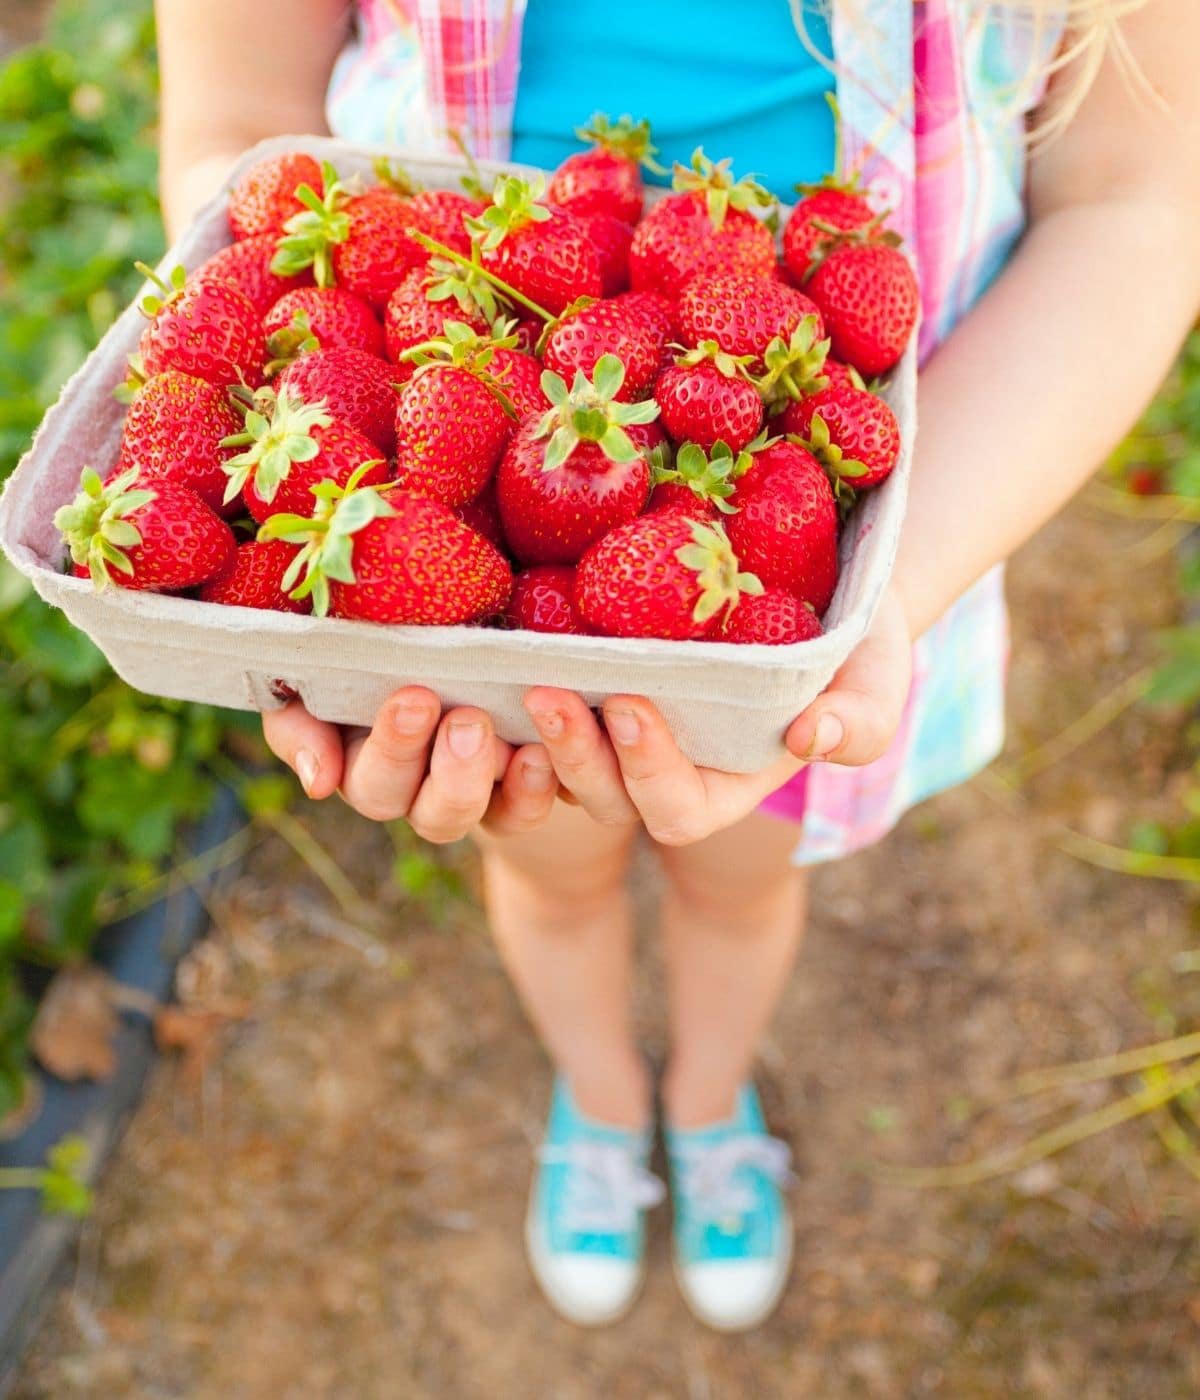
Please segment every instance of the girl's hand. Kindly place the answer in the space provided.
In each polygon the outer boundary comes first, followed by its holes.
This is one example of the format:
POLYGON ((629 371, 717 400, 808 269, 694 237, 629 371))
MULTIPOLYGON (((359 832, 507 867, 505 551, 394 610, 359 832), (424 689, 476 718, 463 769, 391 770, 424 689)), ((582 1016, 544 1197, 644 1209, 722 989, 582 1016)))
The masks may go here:
POLYGON ((264 735, 272 751, 296 772, 308 796, 323 799, 339 790, 346 803, 366 818, 382 821, 406 818, 418 835, 436 844, 456 841, 480 824, 499 834, 517 833, 541 825, 552 808, 558 784, 548 757, 539 744, 515 749, 497 738, 488 715, 479 709, 459 708, 442 715, 439 699, 425 688, 411 687, 400 690, 382 707, 372 730, 343 733, 338 727, 313 718, 298 700, 263 716, 264 735))
POLYGON ((739 821, 808 762, 820 760, 856 765, 874 761, 889 747, 902 715, 911 679, 911 640, 899 596, 887 593, 870 632, 834 678, 831 686, 792 724, 787 736, 789 754, 759 774, 739 775, 695 766, 683 756, 658 712, 647 699, 619 695, 604 703, 604 729, 581 699, 569 692, 538 687, 524 699, 562 786, 599 823, 642 822, 653 839, 668 846, 689 845, 739 821))

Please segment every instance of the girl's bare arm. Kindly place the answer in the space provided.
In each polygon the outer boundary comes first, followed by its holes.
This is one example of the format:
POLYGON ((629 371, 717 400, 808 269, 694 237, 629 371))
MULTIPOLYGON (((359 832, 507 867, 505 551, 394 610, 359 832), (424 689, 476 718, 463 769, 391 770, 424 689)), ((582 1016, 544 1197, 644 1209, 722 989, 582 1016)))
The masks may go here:
POLYGON ((345 0, 155 0, 162 81, 161 132, 161 194, 167 229, 173 237, 196 209, 213 193, 234 158, 248 146, 272 134, 325 132, 324 97, 333 64, 347 36, 352 7, 345 0))

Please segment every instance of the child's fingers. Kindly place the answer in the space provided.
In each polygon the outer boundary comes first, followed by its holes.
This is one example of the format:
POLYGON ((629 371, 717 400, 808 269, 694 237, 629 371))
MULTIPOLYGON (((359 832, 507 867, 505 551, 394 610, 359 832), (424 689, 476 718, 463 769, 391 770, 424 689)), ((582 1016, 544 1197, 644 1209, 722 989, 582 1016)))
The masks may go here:
POLYGON ((448 712, 439 727, 430 758, 428 776, 421 785, 407 814, 409 822, 418 835, 434 843, 446 843, 461 839, 482 820, 492 798, 498 763, 497 744, 490 719, 484 711, 464 707, 448 712))
POLYGON ((343 799, 355 810, 370 820, 389 821, 406 815, 426 775, 429 749, 441 714, 440 703, 433 693, 421 687, 408 687, 396 693, 383 705, 369 734, 348 744, 342 791, 343 799))
POLYGON ((591 711, 578 695, 565 691, 537 686, 525 695, 524 704, 534 722, 560 782, 594 820, 603 825, 623 825, 638 821, 638 813, 625 790, 619 767, 610 745, 591 711))
POLYGON ((318 720, 309 714, 299 700, 293 700, 281 709, 265 712, 262 717, 264 736, 270 750, 296 773, 307 795, 312 798, 323 799, 335 792, 342 780, 344 757, 341 735, 336 727, 318 720))
POLYGON ((534 830, 547 820, 555 803, 559 781, 544 746, 533 744, 517 750, 493 795, 482 824, 494 836, 514 835, 534 830))
POLYGON ((712 831, 707 789, 700 771, 682 754, 656 708, 642 697, 614 696, 604 704, 605 723, 626 789, 652 838, 664 845, 684 845, 703 838, 712 831))

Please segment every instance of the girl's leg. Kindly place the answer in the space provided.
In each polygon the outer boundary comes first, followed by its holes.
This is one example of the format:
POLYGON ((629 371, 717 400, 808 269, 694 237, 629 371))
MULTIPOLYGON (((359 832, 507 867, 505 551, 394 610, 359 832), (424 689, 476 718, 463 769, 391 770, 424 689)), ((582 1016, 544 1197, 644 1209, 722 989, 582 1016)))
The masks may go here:
POLYGON ((590 1118, 626 1127, 643 1128, 650 1116, 648 1071, 635 1046, 630 1023, 633 917, 625 880, 636 827, 599 826, 580 808, 559 801, 548 823, 527 835, 498 837, 481 834, 485 904, 497 946, 530 1018, 559 1071, 565 1076, 580 1110, 590 1118))
POLYGON ((672 1128, 685 1129, 722 1121, 733 1113, 737 1088, 748 1078, 756 1048, 776 1008, 796 956, 803 931, 806 886, 802 872, 788 863, 799 829, 784 821, 758 814, 689 848, 658 848, 667 882, 662 912, 663 946, 666 965, 671 1048, 662 1088, 664 1107, 672 1128))

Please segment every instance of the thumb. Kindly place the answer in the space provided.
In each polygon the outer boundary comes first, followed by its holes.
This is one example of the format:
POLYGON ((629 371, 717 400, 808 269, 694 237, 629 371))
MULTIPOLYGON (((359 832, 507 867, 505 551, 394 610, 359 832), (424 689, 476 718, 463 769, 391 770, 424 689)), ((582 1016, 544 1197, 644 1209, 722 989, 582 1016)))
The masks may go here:
POLYGON ((890 593, 885 596, 869 632, 835 676, 828 689, 793 722, 786 737, 787 746, 794 756, 812 761, 824 760, 852 766, 864 765, 881 757, 893 740, 903 714, 911 683, 911 640, 900 602, 890 593))

